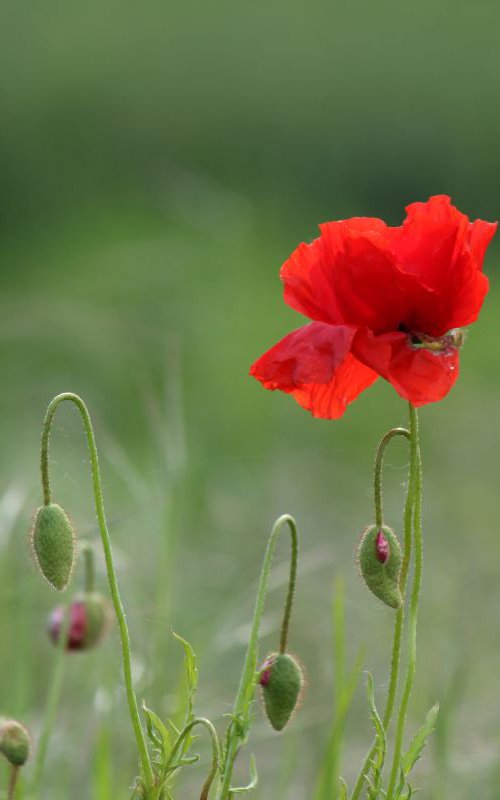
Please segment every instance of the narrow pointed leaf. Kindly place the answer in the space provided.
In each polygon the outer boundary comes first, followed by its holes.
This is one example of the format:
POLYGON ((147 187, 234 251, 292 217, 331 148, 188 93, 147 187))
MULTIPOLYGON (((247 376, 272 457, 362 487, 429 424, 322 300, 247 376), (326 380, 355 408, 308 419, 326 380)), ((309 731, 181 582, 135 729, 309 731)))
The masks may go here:
POLYGON ((401 765, 402 770, 405 776, 408 775, 415 764, 420 757, 428 738, 434 732, 440 705, 436 703, 430 710, 427 715, 425 722, 417 732, 412 740, 409 748, 402 758, 401 765))
POLYGON ((256 766, 256 762, 253 754, 250 758, 250 782, 244 787, 230 788, 230 797, 236 794, 242 794, 247 793, 256 788, 258 784, 258 775, 256 766))

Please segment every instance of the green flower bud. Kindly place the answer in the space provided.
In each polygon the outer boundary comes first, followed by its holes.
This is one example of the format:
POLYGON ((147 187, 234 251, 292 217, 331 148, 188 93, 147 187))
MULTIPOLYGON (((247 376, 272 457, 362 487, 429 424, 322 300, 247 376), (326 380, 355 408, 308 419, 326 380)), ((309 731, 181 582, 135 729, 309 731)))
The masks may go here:
POLYGON ((402 603, 402 597, 399 582, 402 558, 400 545, 397 536, 389 527, 372 525, 364 531, 358 549, 358 561, 361 574, 366 584, 372 593, 389 606, 398 609, 402 603))
POLYGON ((43 575, 52 586, 59 590, 65 589, 71 577, 75 559, 75 536, 69 518, 59 505, 52 503, 40 508, 37 512, 31 538, 33 550, 39 567, 43 575))
POLYGON ((303 670, 294 657, 287 653, 275 653, 268 657, 261 668, 259 675, 259 683, 263 688, 264 703, 267 716, 272 727, 277 731, 281 731, 290 720, 299 702, 304 684, 303 670))
POLYGON ((29 757, 30 743, 28 732, 21 724, 14 720, 0 718, 0 751, 13 766, 23 766, 29 757))

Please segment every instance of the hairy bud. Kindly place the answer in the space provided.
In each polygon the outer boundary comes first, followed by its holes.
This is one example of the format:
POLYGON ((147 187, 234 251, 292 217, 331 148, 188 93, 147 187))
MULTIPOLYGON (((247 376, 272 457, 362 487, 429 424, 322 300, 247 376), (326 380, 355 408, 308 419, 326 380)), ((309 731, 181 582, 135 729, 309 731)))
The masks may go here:
POLYGON ((399 608, 403 602, 399 584, 402 557, 400 544, 396 535, 389 527, 372 525, 367 528, 363 534, 358 549, 358 561, 361 574, 366 584, 373 594, 389 606, 393 608, 399 608))
POLYGON ((302 668, 294 657, 287 653, 280 653, 269 656, 263 664, 259 673, 259 683, 263 689, 264 703, 267 716, 272 727, 277 731, 281 731, 290 720, 299 702, 304 683, 304 677, 302 668))
POLYGON ((33 550, 39 567, 43 575, 52 586, 59 590, 65 589, 71 577, 75 559, 75 536, 69 518, 59 505, 51 503, 40 508, 37 512, 31 538, 33 550))
POLYGON ((0 718, 0 751, 13 766, 20 766, 24 765, 28 758, 30 749, 30 742, 27 730, 18 721, 2 718, 0 718))
MULTIPOLYGON (((99 644, 107 635, 111 626, 112 615, 109 603, 103 596, 97 593, 86 593, 76 597, 69 607, 70 620, 67 630, 65 650, 76 651, 86 650, 99 644)), ((63 606, 58 606, 52 612, 48 621, 48 635, 55 646, 59 643, 61 634, 65 624, 65 615, 69 611, 63 606)))

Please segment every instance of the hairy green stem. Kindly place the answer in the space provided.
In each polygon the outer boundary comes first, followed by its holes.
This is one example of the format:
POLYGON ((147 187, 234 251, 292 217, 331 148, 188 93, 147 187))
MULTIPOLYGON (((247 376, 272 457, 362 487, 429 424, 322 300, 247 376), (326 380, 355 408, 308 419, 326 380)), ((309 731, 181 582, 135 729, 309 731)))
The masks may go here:
POLYGON ((419 439, 418 417, 416 409, 410 403, 411 457, 411 469, 414 475, 415 491, 415 498, 413 506, 413 530, 415 550, 415 558, 413 582, 410 602, 409 619, 409 638, 407 671, 397 721, 393 761, 387 794, 387 800, 392 800, 399 773, 405 725, 408 707, 415 676, 416 667, 417 625, 419 599, 422 575, 423 559, 423 545, 421 511, 422 499, 422 470, 419 439))
POLYGON ((17 765, 12 765, 10 771, 9 782, 8 787, 7 800, 14 800, 19 773, 20 767, 17 765))
POLYGON ((416 477, 411 465, 411 433, 407 431, 406 435, 410 442, 410 467, 409 471, 407 493, 404 512, 404 538, 403 555, 400 578, 400 588, 403 601, 401 606, 396 613, 391 660, 391 672, 386 706, 383 718, 384 728, 387 732, 391 721, 395 703, 399 674, 402 635, 404 620, 404 608, 407 582, 412 550, 412 517, 416 494, 416 477))
POLYGON ((133 687, 130 638, 125 615, 119 592, 110 538, 106 521, 98 456, 91 418, 84 402, 77 394, 67 392, 56 396, 48 406, 43 428, 41 443, 41 474, 45 506, 51 502, 51 491, 49 477, 49 439, 53 418, 59 404, 65 401, 70 401, 76 406, 81 416, 86 435, 91 463, 92 480, 96 511, 105 558, 110 591, 121 638, 124 678, 129 711, 139 754, 146 788, 150 789, 154 784, 154 776, 139 713, 138 704, 133 687))
POLYGON ((374 468, 374 491, 375 519, 376 525, 380 528, 383 524, 382 484, 382 471, 385 453, 387 446, 392 439, 398 436, 403 436, 410 440, 410 432, 405 428, 400 427, 390 429, 383 437, 380 442, 377 449, 374 468))
MULTIPOLYGON (((406 587, 412 548, 412 518, 415 499, 415 475, 412 465, 412 433, 404 428, 393 428, 384 435, 378 447, 375 461, 374 480, 374 493, 376 517, 376 525, 383 525, 382 502, 382 474, 383 460, 386 448, 389 443, 395 436, 401 435, 410 440, 410 462, 408 482, 404 513, 404 539, 403 556, 400 579, 400 587, 404 603, 396 610, 391 655, 390 678, 385 710, 383 717, 384 730, 388 731, 393 715, 399 678, 401 654, 401 645, 404 622, 404 611, 406 587)), ((375 740, 365 759, 351 796, 351 800, 358 800, 364 787, 377 746, 375 740)))
POLYGON ((212 749, 212 765, 208 776, 202 788, 200 800, 208 800, 209 792, 220 765, 220 751, 218 738, 214 727, 208 719, 202 718, 196 718, 188 723, 179 735, 172 749, 167 766, 167 770, 174 760, 178 752, 183 741, 195 726, 200 725, 206 728, 210 736, 212 749))
POLYGON ((227 736, 223 771, 217 795, 217 800, 227 800, 230 796, 231 782, 234 764, 239 748, 246 738, 250 705, 255 693, 259 630, 264 607, 272 561, 277 541, 284 524, 288 524, 291 537, 292 555, 288 590, 281 632, 281 644, 286 646, 296 579, 298 551, 298 535, 295 520, 289 515, 282 515, 275 523, 269 538, 263 562, 252 625, 245 661, 233 710, 232 719, 227 736))
POLYGON ((279 652, 282 654, 287 651, 290 622, 295 592, 297 574, 298 558, 298 540, 297 533, 294 521, 289 518, 288 520, 292 534, 291 537, 291 549, 290 566, 287 595, 281 627, 279 652))

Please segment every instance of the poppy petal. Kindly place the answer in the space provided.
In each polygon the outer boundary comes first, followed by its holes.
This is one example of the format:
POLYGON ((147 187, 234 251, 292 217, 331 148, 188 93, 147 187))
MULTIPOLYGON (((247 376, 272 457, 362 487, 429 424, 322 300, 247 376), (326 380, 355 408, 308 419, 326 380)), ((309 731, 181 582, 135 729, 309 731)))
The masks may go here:
POLYGON ((313 319, 337 325, 364 325, 378 332, 394 329, 401 320, 406 301, 402 282, 405 278, 399 270, 385 223, 375 218, 356 218, 349 220, 320 224, 321 236, 310 244, 301 244, 281 268, 280 276, 284 284, 284 300, 294 309, 313 319))
POLYGON ((458 377, 459 369, 459 354, 457 348, 450 346, 440 352, 433 352, 427 349, 412 346, 407 335, 403 333, 391 333, 378 336, 365 329, 358 332, 352 344, 353 354, 366 365, 375 370, 384 378, 391 383, 400 396, 410 401, 414 407, 441 400, 450 390, 458 377))
POLYGON ((280 272, 280 277, 284 285, 284 300, 292 308, 313 320, 335 324, 340 324, 343 320, 343 316, 338 308, 333 287, 333 282, 331 273, 332 267, 324 240, 320 236, 309 244, 301 243, 283 265, 280 272))
POLYGON ((359 394, 373 384, 380 377, 375 371, 365 365, 349 353, 336 371, 329 383, 325 384, 312 383, 303 385, 292 392, 293 398, 304 408, 310 411, 314 417, 328 419, 337 419, 343 416, 348 404, 357 398, 359 394))
POLYGON ((279 389, 294 396, 298 403, 317 417, 336 418, 342 416, 348 403, 379 377, 375 372, 358 361, 349 352, 356 329, 348 326, 334 326, 321 323, 312 323, 289 334, 254 363, 249 372, 269 390, 279 389))
POLYGON ((473 223, 453 206, 448 196, 440 195, 431 198, 425 203, 415 203, 407 207, 407 217, 401 227, 392 229, 392 242, 402 270, 407 274, 418 278, 424 288, 431 291, 426 302, 413 295, 413 328, 437 336, 442 335, 452 328, 466 326, 476 320, 488 289, 488 281, 482 272, 482 264, 487 247, 496 230, 497 225, 478 220, 473 223))

